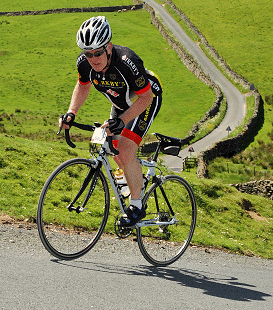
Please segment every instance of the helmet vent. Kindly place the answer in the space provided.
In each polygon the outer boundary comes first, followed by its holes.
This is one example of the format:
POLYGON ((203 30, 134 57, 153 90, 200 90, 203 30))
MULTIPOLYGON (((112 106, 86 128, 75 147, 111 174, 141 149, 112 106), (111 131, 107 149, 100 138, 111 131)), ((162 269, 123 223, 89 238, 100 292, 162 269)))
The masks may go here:
POLYGON ((96 38, 98 31, 96 31, 98 30, 94 31, 91 38, 90 43, 91 44, 95 43, 96 38))
POLYGON ((89 45, 90 43, 90 29, 87 29, 85 36, 85 41, 86 45, 89 45))
POLYGON ((95 19, 92 24, 92 27, 95 27, 98 22, 98 21, 99 20, 95 19))
POLYGON ((102 24, 102 21, 101 20, 99 21, 98 22, 96 26, 97 30, 102 24))
POLYGON ((80 32, 81 41, 84 42, 84 37, 82 32, 80 32))
POLYGON ((100 34, 98 38, 98 42, 100 42, 104 40, 105 37, 106 39, 108 34, 108 30, 106 27, 100 34))

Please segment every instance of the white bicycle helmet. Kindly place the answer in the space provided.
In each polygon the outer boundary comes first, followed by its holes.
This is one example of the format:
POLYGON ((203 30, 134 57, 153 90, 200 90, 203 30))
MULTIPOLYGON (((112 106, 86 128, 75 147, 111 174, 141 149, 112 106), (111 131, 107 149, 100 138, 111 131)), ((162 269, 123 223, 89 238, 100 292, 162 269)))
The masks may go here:
POLYGON ((111 41, 112 34, 111 29, 109 23, 104 16, 100 16, 96 17, 93 17, 83 22, 79 30, 78 30, 76 38, 77 44, 82 50, 93 50, 98 49, 104 46, 111 41))

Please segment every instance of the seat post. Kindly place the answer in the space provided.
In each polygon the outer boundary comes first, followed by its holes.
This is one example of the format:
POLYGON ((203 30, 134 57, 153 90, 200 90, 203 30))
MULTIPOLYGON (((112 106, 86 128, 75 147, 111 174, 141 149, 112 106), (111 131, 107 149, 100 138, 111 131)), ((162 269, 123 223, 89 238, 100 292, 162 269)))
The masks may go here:
POLYGON ((159 154, 161 141, 159 141, 157 147, 153 158, 152 161, 157 162, 158 156, 159 154))

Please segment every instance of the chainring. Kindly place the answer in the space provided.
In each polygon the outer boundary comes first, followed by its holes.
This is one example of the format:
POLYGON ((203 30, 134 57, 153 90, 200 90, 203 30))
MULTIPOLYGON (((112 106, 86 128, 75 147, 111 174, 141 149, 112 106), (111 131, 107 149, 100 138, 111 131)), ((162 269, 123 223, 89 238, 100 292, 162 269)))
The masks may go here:
POLYGON ((115 220, 114 226, 115 232, 118 237, 122 239, 124 239, 131 235, 133 230, 133 229, 128 227, 124 227, 120 225, 118 225, 118 223, 122 215, 123 215, 121 211, 117 216, 115 220))

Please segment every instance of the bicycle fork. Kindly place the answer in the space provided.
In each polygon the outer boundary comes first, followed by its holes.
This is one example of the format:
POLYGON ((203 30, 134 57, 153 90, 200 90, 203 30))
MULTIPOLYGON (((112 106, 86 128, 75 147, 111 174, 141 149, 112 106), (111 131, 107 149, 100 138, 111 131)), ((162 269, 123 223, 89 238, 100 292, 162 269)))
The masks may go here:
POLYGON ((67 208, 70 212, 75 211, 79 214, 79 213, 83 212, 86 208, 85 207, 92 194, 93 191, 97 183, 98 178, 101 167, 101 164, 98 164, 96 168, 90 166, 90 169, 80 189, 73 200, 71 202, 67 207, 67 208), (91 184, 84 201, 81 206, 75 207, 74 206, 74 205, 83 193, 87 187, 90 182, 91 178, 92 180, 91 184))

